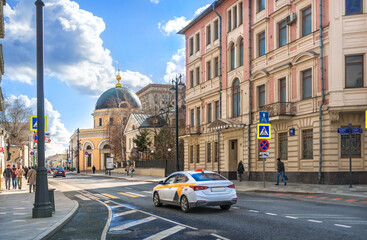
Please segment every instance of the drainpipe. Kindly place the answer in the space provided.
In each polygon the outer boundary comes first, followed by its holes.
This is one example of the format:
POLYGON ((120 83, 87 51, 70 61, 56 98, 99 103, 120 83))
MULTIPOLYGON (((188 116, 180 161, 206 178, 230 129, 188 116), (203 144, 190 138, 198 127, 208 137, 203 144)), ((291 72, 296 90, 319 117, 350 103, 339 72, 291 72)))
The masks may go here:
POLYGON ((251 82, 250 80, 252 72, 251 71, 251 57, 252 59, 251 52, 251 47, 252 49, 251 42, 251 1, 248 1, 248 8, 249 16, 248 21, 249 19, 248 28, 249 28, 248 35, 248 44, 249 52, 248 56, 249 68, 249 115, 248 134, 248 180, 250 180, 251 174, 250 168, 251 166, 251 144, 250 146, 251 139, 251 135, 252 115, 252 99, 251 82))
MULTIPOLYGON (((219 19, 219 91, 218 89, 220 99, 219 100, 219 117, 221 120, 222 116, 222 64, 222 33, 222 19, 219 13, 216 11, 215 6, 218 1, 218 0, 212 4, 213 10, 215 12, 219 19)), ((220 130, 219 128, 217 135, 217 140, 218 144, 217 151, 217 155, 218 173, 220 173, 220 161, 219 152, 220 154, 219 147, 220 134, 220 130)))
POLYGON ((322 108, 324 104, 324 97, 325 99, 324 92, 324 87, 323 66, 323 46, 322 31, 323 33, 322 24, 322 0, 320 0, 319 7, 319 25, 320 45, 320 68, 321 88, 321 103, 319 107, 319 143, 320 147, 319 152, 319 165, 318 180, 318 184, 322 184, 322 151, 323 147, 322 143, 322 135, 323 137, 322 130, 322 108))

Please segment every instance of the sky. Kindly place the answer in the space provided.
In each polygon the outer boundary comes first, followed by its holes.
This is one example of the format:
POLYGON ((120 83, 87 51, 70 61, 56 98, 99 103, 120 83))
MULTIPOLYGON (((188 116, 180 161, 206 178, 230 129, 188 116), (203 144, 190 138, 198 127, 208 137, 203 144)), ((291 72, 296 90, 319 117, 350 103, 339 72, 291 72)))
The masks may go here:
MULTIPOLYGON (((92 128, 93 119, 91 115, 100 94, 116 84, 115 77, 119 68, 124 86, 136 91, 151 83, 169 83, 176 75, 185 73, 185 61, 184 36, 176 34, 211 4, 214 0, 72 0, 44 0, 44 23, 45 111, 48 118, 48 127, 52 142, 46 145, 46 156, 65 152, 71 135, 77 128, 92 128)), ((6 102, 19 98, 36 113, 36 26, 34 0, 7 0, 4 7, 5 29, 5 38, 0 40, 3 48, 5 74, 0 85, 6 102)))

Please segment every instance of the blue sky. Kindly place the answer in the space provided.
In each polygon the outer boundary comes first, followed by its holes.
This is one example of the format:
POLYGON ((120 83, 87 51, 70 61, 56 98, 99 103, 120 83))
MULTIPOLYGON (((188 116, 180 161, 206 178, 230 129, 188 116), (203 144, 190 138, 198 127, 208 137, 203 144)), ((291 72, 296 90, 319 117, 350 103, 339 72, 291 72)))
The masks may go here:
MULTIPOLYGON (((212 2, 211 0, 54 0, 44 0, 45 4, 45 78, 46 114, 50 117, 49 126, 52 142, 48 148, 47 155, 62 151, 67 145, 70 135, 77 128, 87 128, 92 127, 92 113, 99 95, 104 91, 114 86, 117 68, 122 71, 122 84, 136 91, 150 83, 166 83, 177 73, 184 73, 185 67, 184 37, 175 33, 186 25, 212 2)), ((5 71, 1 85, 4 97, 9 99, 22 98, 25 104, 35 110, 36 85, 35 44, 35 6, 33 0, 9 0, 4 8, 5 24, 5 39, 1 40, 4 55, 5 71)))

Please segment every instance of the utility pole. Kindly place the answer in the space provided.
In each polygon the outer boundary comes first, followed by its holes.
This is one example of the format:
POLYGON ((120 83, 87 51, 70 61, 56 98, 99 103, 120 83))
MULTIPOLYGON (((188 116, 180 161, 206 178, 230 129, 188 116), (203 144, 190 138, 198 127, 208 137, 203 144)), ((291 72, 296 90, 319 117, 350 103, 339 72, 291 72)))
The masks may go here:
POLYGON ((77 152, 78 156, 77 161, 77 173, 80 173, 79 162, 80 158, 79 160, 80 156, 80 151, 79 147, 80 149, 80 143, 79 136, 80 132, 78 127, 77 132, 77 152))
POLYGON ((52 217, 52 208, 49 196, 48 188, 47 173, 45 166, 45 129, 44 106, 44 63, 43 40, 43 10, 44 4, 42 0, 36 0, 35 4, 36 6, 36 31, 37 37, 36 41, 37 45, 37 112, 38 145, 38 162, 36 182, 36 186, 35 201, 34 206, 32 210, 32 218, 39 218, 52 217))

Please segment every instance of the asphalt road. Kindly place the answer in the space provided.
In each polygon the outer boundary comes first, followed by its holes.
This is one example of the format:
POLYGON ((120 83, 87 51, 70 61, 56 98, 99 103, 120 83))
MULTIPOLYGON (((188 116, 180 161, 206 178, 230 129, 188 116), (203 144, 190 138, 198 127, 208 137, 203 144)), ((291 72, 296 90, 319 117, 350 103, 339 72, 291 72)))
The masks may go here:
MULTIPOLYGON (((71 175, 65 178, 49 179, 50 184, 63 191, 69 197, 78 201, 80 205, 80 209, 73 219, 53 236, 49 239, 100 239, 106 237, 106 239, 160 239, 165 236, 169 239, 323 239, 366 239, 367 233, 367 204, 359 202, 333 201, 320 199, 320 196, 312 198, 304 196, 250 193, 238 193, 238 202, 228 211, 222 211, 219 207, 197 208, 189 213, 183 213, 179 207, 167 206, 157 208, 153 205, 151 191, 156 184, 144 182, 134 182, 107 178, 71 175)), ((325 197, 330 199, 330 195, 325 197)), ((335 198, 339 196, 331 196, 335 198)))

